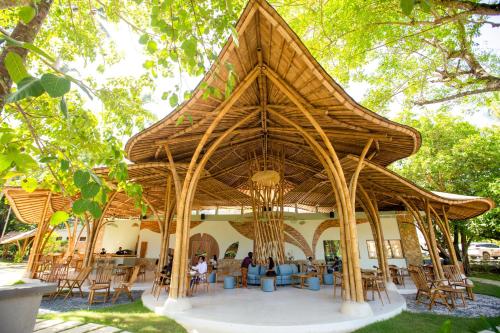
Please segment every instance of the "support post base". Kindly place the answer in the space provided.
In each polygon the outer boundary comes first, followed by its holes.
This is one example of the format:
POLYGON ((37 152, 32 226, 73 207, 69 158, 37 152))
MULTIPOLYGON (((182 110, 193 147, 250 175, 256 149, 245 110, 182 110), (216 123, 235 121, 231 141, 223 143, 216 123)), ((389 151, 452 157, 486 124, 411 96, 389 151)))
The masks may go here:
POLYGON ((340 309, 341 314, 357 317, 365 317, 372 316, 373 312, 369 304, 366 302, 343 301, 343 302, 340 309))
POLYGON ((396 291, 397 293, 398 289, 395 283, 391 281, 386 283, 386 287, 388 291, 396 291))
POLYGON ((183 297, 183 298, 174 299, 172 298, 168 298, 163 306, 160 311, 161 314, 166 315, 171 315, 177 313, 183 312, 192 308, 191 301, 187 298, 183 297))

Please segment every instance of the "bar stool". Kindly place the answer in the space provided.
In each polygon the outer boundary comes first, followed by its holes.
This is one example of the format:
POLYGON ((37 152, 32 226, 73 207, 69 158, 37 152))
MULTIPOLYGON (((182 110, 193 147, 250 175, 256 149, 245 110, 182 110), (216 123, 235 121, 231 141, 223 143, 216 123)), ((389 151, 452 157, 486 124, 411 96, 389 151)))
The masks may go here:
POLYGON ((224 276, 224 289, 234 289, 235 287, 235 278, 233 276, 227 275, 228 276, 224 276))
POLYGON ((320 279, 317 277, 309 277, 307 280, 308 289, 310 290, 314 290, 315 291, 320 290, 320 279))

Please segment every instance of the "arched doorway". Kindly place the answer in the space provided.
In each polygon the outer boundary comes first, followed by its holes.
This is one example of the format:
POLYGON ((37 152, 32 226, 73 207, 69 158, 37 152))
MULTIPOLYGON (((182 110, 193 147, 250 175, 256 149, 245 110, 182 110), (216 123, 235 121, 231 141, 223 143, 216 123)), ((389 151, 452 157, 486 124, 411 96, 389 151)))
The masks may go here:
POLYGON ((206 260, 209 260, 215 254, 219 259, 219 247, 217 242, 215 238, 208 234, 204 233, 199 233, 190 237, 189 244, 189 257, 193 265, 196 264, 198 256, 202 255, 206 257, 206 260))

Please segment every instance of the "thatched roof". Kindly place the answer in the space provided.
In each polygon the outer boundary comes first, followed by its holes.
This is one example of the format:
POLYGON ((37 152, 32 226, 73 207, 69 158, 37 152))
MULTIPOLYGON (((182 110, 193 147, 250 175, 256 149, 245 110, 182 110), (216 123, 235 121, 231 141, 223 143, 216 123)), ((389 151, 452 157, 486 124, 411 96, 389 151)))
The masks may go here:
MULTIPOLYGON (((228 72, 225 63, 232 63, 237 79, 237 86, 249 78, 251 83, 234 103, 229 113, 219 125, 214 133, 214 138, 244 116, 256 110, 262 110, 248 121, 247 126, 237 132, 212 159, 212 163, 207 168, 212 173, 219 173, 243 163, 251 150, 261 157, 265 139, 270 150, 284 149, 289 157, 286 162, 292 173, 309 169, 319 169, 319 163, 311 155, 300 134, 273 116, 269 110, 274 110, 302 124, 313 136, 318 135, 297 107, 272 80, 255 72, 261 66, 287 84, 294 94, 321 123, 340 155, 352 154, 359 155, 369 137, 377 140, 373 161, 385 165, 414 153, 420 145, 420 135, 416 130, 389 120, 357 104, 331 77, 319 64, 288 25, 267 2, 250 0, 236 26, 239 47, 231 37, 221 52, 217 61, 202 81, 219 89, 224 94, 228 72)), ((185 102, 163 119, 134 136, 127 142, 126 149, 129 159, 134 162, 144 162, 167 159, 162 147, 166 142, 170 147, 177 162, 189 161, 199 140, 221 108, 228 103, 228 99, 212 97, 204 98, 201 84, 194 92, 193 97, 185 102), (192 116, 193 124, 186 120, 180 125, 176 125, 177 119, 183 116, 187 119, 187 115, 192 116)), ((238 180, 230 181, 231 175, 220 175, 221 180, 231 186, 238 186, 238 180)), ((236 174, 240 169, 232 169, 236 174)), ((299 177, 298 182, 304 179, 299 177)))
POLYGON ((12 231, 7 233, 1 238, 0 239, 0 245, 3 245, 12 243, 31 238, 31 237, 35 237, 35 235, 37 230, 36 228, 28 231, 12 231))
MULTIPOLYGON (((357 183, 376 195, 379 210, 404 210, 405 208, 397 197, 400 196, 407 199, 418 199, 413 201, 423 210, 422 199, 427 199, 440 212, 442 207, 444 206, 450 219, 465 219, 474 217, 492 209, 495 205, 491 199, 479 197, 468 196, 439 192, 432 192, 422 188, 410 181, 383 167, 366 160, 357 183)), ((286 194, 285 199, 286 203, 297 202, 301 208, 309 209, 317 209, 323 212, 331 211, 335 204, 332 188, 330 183, 322 173, 310 179, 286 194)), ((340 161, 348 179, 355 169, 359 160, 358 156, 348 155, 340 161)))
MULTIPOLYGON (((49 220, 56 211, 70 211, 72 202, 77 198, 65 197, 57 193, 52 193, 49 198, 50 191, 41 189, 31 192, 27 192, 19 187, 6 187, 3 191, 17 218, 22 222, 30 224, 38 224, 41 220, 44 214, 45 205, 47 205, 47 212, 45 215, 45 221, 49 220)), ((141 214, 140 209, 136 208, 133 199, 122 193, 118 193, 111 204, 106 214, 106 217, 139 217, 141 214)))

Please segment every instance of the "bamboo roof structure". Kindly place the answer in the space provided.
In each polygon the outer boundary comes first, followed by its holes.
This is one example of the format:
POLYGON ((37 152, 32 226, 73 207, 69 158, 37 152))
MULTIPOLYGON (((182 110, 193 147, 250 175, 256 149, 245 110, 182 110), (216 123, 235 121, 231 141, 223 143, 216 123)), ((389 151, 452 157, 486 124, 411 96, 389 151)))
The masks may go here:
MULTIPOLYGON (((365 161, 359 176, 358 184, 376 195, 378 206, 381 211, 391 211, 404 210, 404 207, 398 197, 415 199, 423 211, 423 200, 427 199, 434 208, 446 207, 448 218, 455 220, 460 220, 475 217, 493 208, 496 204, 490 199, 486 198, 428 191, 390 170, 372 162, 365 161)), ((335 204, 330 183, 326 179, 326 175, 320 174, 287 193, 284 200, 288 203, 297 202, 299 207, 311 210, 316 209, 322 212, 331 211, 335 204)), ((343 168, 348 176, 354 172, 359 161, 359 157, 352 155, 348 155, 341 160, 343 168)))
MULTIPOLYGON (((231 36, 221 51, 217 60, 194 91, 192 96, 161 120, 130 138, 125 147, 128 159, 133 162, 128 168, 129 179, 143 186, 143 196, 156 211, 163 212, 165 204, 167 178, 172 172, 170 161, 174 163, 178 174, 184 176, 204 134, 213 129, 207 145, 211 144, 243 118, 245 124, 234 130, 218 147, 204 167, 194 195, 193 208, 251 206, 249 182, 251 163, 259 163, 264 170, 283 157, 284 205, 322 212, 335 211, 336 205, 333 190, 323 165, 301 133, 283 119, 288 119, 302 126, 306 133, 317 139, 321 136, 303 113, 306 112, 318 121, 337 154, 347 179, 354 173, 360 158, 364 156, 358 183, 376 196, 380 210, 405 210, 398 197, 428 200, 436 207, 445 206, 450 219, 465 219, 479 215, 494 207, 494 201, 485 198, 460 196, 427 191, 386 168, 390 163, 414 154, 421 145, 421 134, 413 128, 393 122, 356 103, 333 79, 314 58, 298 37, 270 4, 263 0, 250 0, 236 25, 237 43, 231 36), (204 96, 206 85, 213 87, 225 96, 230 68, 236 79, 234 90, 226 97, 204 96), (227 111, 215 128, 210 128, 212 121, 227 111), (168 160, 166 146, 172 155, 172 161, 168 160), (193 119, 179 123, 180 117, 193 119)), ((29 194, 18 188, 8 188, 4 190, 18 218, 27 223, 37 223, 41 217, 49 192, 42 189, 29 194)), ((107 214, 116 217, 139 216, 140 212, 124 193, 118 193, 107 214)), ((50 199, 49 214, 59 210, 69 210, 71 200, 54 193, 50 199)), ((107 179, 109 169, 98 168, 94 172, 107 179)), ((204 146, 197 163, 207 151, 204 146)), ((325 149, 325 143, 319 140, 319 145, 325 149)))
MULTIPOLYGON (((348 179, 356 167, 356 160, 369 140, 374 140, 366 155, 367 165, 360 175, 360 183, 372 191, 377 190, 380 210, 405 209, 395 198, 399 195, 428 199, 436 205, 447 205, 452 218, 458 219, 476 216, 492 208, 494 204, 491 200, 480 198, 449 198, 425 190, 384 168, 391 163, 414 153, 420 148, 421 140, 419 132, 410 127, 393 122, 359 105, 339 86, 314 58, 298 37, 270 4, 262 0, 250 0, 236 25, 238 42, 230 38, 220 53, 218 59, 205 76, 190 98, 157 123, 135 135, 127 143, 125 149, 129 159, 139 165, 164 162, 166 171, 168 162, 165 146, 171 151, 173 160, 180 169, 184 170, 195 152, 202 137, 212 122, 224 109, 231 108, 211 134, 212 142, 242 118, 248 117, 245 126, 235 130, 229 139, 224 141, 207 163, 196 194, 193 207, 220 205, 229 206, 241 206, 248 202, 237 196, 237 192, 249 194, 249 164, 257 160, 265 168, 280 155, 284 155, 285 205, 327 212, 335 209, 333 191, 323 167, 302 135, 283 121, 281 115, 301 125, 311 135, 316 138, 320 135, 309 123, 299 106, 300 105, 318 120, 342 162, 348 179), (209 85, 216 88, 224 95, 230 67, 219 65, 229 63, 237 79, 236 87, 228 99, 211 96, 204 97, 204 86, 209 85), (178 124, 178 118, 192 116, 193 121, 178 124), (210 200, 214 195, 222 200, 210 200)), ((156 202, 161 202, 161 189, 142 177, 140 183, 157 196, 156 202)))

